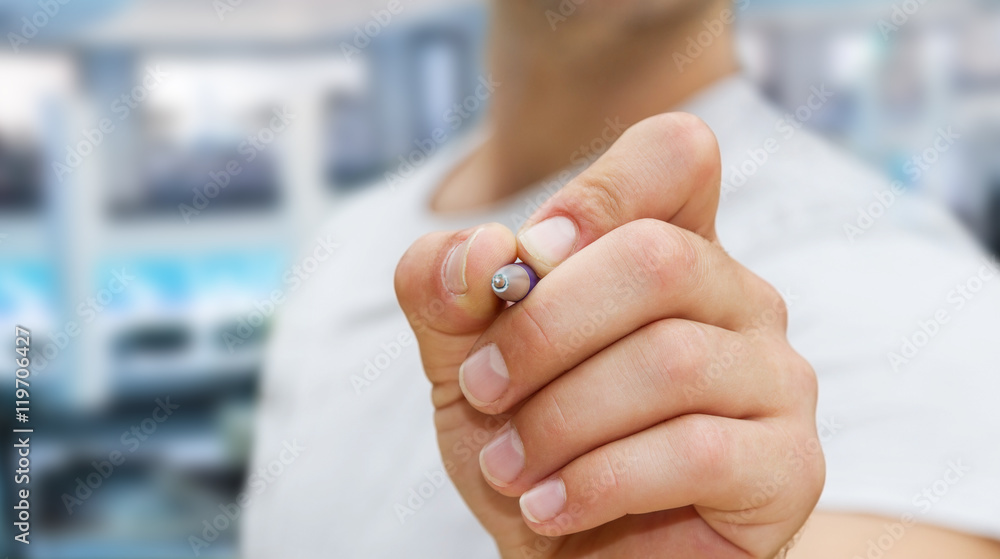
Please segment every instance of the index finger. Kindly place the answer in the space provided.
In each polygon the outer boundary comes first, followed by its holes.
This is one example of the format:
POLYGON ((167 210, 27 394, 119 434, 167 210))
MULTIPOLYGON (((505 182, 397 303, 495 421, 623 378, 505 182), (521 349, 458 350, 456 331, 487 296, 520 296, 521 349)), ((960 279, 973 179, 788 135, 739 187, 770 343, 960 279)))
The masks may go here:
POLYGON ((575 253, 621 225, 643 218, 657 219, 691 231, 711 241, 716 241, 715 222, 721 176, 721 167, 718 143, 711 129, 695 116, 684 113, 667 113, 648 118, 630 127, 603 156, 545 203, 523 226, 517 238, 519 257, 542 277, 575 253))

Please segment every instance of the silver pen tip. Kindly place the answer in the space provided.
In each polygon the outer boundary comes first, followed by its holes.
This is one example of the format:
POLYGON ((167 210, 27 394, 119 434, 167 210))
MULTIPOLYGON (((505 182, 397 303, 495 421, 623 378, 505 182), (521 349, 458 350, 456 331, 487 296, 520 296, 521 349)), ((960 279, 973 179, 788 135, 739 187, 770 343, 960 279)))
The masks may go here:
POLYGON ((492 280, 492 285, 494 289, 501 290, 506 288, 508 284, 508 278, 503 274, 496 274, 492 280))

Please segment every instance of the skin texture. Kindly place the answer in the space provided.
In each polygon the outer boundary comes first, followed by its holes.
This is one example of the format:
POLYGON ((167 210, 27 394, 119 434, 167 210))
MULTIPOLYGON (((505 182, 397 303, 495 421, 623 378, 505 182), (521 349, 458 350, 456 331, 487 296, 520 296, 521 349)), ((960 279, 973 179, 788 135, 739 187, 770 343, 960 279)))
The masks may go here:
MULTIPOLYGON (((502 557, 773 557, 781 551, 809 518, 824 483, 824 462, 815 431, 816 376, 785 339, 786 309, 778 292, 724 253, 714 231, 721 169, 715 136, 696 117, 663 113, 736 69, 729 28, 690 66, 679 73, 671 56, 729 3, 692 0, 589 0, 554 28, 546 16, 559 2, 508 0, 494 4, 491 66, 499 85, 490 112, 491 139, 442 183, 431 206, 440 214, 487 207, 570 165, 573 151, 602 134, 609 117, 631 127, 605 154, 532 216, 517 235, 498 224, 428 235, 414 243, 397 267, 396 293, 419 342, 425 372, 431 382, 439 445, 448 473, 473 513, 495 538, 502 557), (509 309, 489 288, 493 271, 519 257, 545 278, 527 299, 509 309), (490 384, 491 402, 483 402, 470 391, 468 357, 495 347, 510 381, 490 384), (550 217, 565 217, 574 235, 557 256, 533 253, 521 233, 550 217), (565 496, 565 504, 543 523, 525 513, 518 498, 542 484, 565 496), (507 444, 505 479, 498 479, 482 449, 516 434, 517 444, 507 444)), ((868 539, 882 531, 885 519, 848 514, 815 514, 789 557, 825 559, 864 556, 868 539)), ((959 556, 949 552, 965 548, 972 559, 1000 557, 994 542, 917 525, 885 557, 959 556)))

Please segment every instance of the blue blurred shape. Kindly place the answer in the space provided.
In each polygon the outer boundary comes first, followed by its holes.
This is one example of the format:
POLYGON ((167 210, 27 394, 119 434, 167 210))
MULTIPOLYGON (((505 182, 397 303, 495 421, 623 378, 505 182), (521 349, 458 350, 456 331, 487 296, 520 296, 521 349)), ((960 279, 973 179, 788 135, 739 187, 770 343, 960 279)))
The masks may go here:
POLYGON ((39 28, 38 36, 49 38, 61 33, 67 33, 92 24, 102 19, 107 18, 122 10, 135 0, 3 0, 0 4, 0 28, 15 33, 22 33, 26 19, 39 28))

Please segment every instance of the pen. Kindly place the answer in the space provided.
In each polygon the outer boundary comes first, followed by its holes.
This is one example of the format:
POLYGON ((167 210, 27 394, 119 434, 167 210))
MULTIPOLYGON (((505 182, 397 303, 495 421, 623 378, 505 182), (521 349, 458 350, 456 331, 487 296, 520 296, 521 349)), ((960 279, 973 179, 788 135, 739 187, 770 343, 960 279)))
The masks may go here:
POLYGON ((538 281, 538 275, 525 263, 515 263, 500 268, 494 275, 491 282, 494 293, 501 299, 512 302, 518 302, 524 299, 536 285, 538 281))

